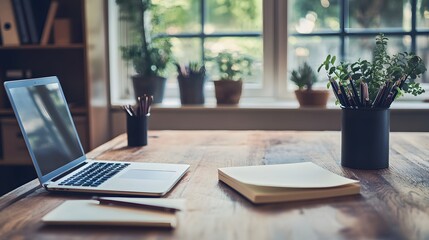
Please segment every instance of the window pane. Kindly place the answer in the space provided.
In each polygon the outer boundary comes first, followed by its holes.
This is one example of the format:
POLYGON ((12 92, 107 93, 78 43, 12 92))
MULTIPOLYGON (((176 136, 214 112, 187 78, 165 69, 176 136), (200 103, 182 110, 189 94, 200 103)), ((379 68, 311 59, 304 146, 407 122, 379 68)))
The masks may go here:
MULTIPOLYGON (((252 57, 253 61, 252 70, 252 75, 244 77, 245 83, 262 84, 262 77, 263 72, 262 68, 263 58, 263 50, 262 39, 258 37, 224 37, 222 38, 210 38, 206 39, 205 44, 206 57, 212 57, 216 56, 220 52, 226 50, 226 51, 237 52, 252 57)), ((211 61, 207 61, 206 65, 209 77, 211 80, 215 80, 219 79, 219 74, 217 70, 217 66, 211 61)))
POLYGON ((353 29, 370 29, 395 28, 399 30, 411 30, 411 6, 409 0, 349 0, 349 27, 353 29))
POLYGON ((291 0, 288 4, 288 19, 289 23, 288 26, 289 32, 294 33, 310 33, 320 31, 339 31, 340 27, 339 10, 340 12, 339 3, 340 0, 291 0))
POLYGON ((153 17, 159 18, 159 20, 154 28, 154 31, 160 33, 175 34, 182 33, 197 32, 201 31, 200 15, 200 0, 181 1, 169 0, 153 0, 152 2, 156 8, 153 11, 153 17))
POLYGON ((201 62, 201 55, 202 57, 201 48, 201 40, 198 38, 171 38, 171 42, 173 46, 172 50, 175 60, 182 64, 188 63, 190 61, 196 61, 201 62))
POLYGON ((262 0, 206 0, 206 22, 204 28, 205 33, 208 34, 216 32, 247 31, 262 31, 262 0))
MULTIPOLYGON (((323 69, 318 74, 317 69, 320 65, 325 59, 328 54, 335 55, 339 58, 339 51, 340 41, 339 37, 292 37, 294 36, 288 38, 288 79, 290 79, 290 74, 294 69, 298 69, 298 66, 306 62, 311 66, 318 75, 321 82, 316 84, 315 87, 323 87, 327 85, 324 82, 326 81, 326 74, 323 69)), ((292 81, 288 81, 288 88, 293 90, 297 88, 292 81)))
POLYGON ((417 20, 417 28, 420 29, 427 30, 429 27, 429 1, 425 0, 418 0, 417 3, 417 14, 416 12, 417 20))
MULTIPOLYGON (((427 36, 421 36, 417 37, 417 52, 416 50, 417 55, 421 57, 426 65, 427 69, 428 68, 429 58, 429 37, 427 36)), ((427 83, 429 83, 429 75, 427 71, 422 77, 422 82, 427 83)))
MULTIPOLYGON (((357 61, 359 58, 369 60, 367 61, 372 61, 373 52, 375 45, 375 37, 347 37, 346 40, 346 61, 351 62, 357 61)), ((387 51, 389 55, 397 54, 397 53, 406 51, 410 51, 411 37, 409 36, 398 37, 388 36, 389 40, 388 41, 388 47, 387 51)))
MULTIPOLYGON (((174 56, 174 61, 182 65, 187 65, 190 61, 195 62, 202 62, 201 55, 201 40, 198 38, 171 38, 173 56, 174 56)), ((176 67, 172 64, 168 67, 167 72, 168 84, 172 82, 175 84, 177 80, 177 74, 176 67)))

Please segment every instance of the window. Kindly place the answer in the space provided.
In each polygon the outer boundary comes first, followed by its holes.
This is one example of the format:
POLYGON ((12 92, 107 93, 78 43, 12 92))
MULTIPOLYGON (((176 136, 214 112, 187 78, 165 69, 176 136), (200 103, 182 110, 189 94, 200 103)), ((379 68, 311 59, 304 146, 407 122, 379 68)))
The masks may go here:
MULTIPOLYGON (((319 66, 328 53, 337 55, 343 61, 355 61, 359 58, 371 60, 372 52, 375 45, 374 37, 382 31, 389 39, 389 48, 390 52, 411 51, 422 57, 425 62, 429 62, 428 36, 429 32, 429 2, 422 0, 309 0, 305 1, 291 0, 288 4, 289 15, 288 28, 289 35, 288 56, 289 69, 294 68, 303 61, 307 61, 313 66, 319 66)), ((421 81, 429 84, 429 77, 426 72, 421 81)), ((325 77, 323 72, 320 77, 325 77)))
MULTIPOLYGON (((179 1, 167 0, 151 0, 155 7, 154 11, 160 19, 160 24, 152 27, 157 37, 169 38, 173 46, 173 56, 177 62, 184 65, 191 61, 205 61, 209 80, 206 85, 206 96, 213 96, 213 87, 210 80, 217 80, 216 67, 208 59, 223 50, 237 51, 243 54, 250 56, 254 59, 254 65, 252 76, 246 78, 244 94, 250 96, 266 94, 266 86, 263 81, 263 69, 262 10, 263 0, 245 0, 241 1, 231 0, 185 0, 179 1)), ((126 22, 118 22, 118 11, 114 0, 109 0, 110 37, 111 65, 113 65, 112 88, 112 100, 118 99, 131 98, 131 90, 132 86, 129 76, 133 74, 132 67, 122 63, 118 46, 127 44, 126 34, 118 34, 118 29, 122 32, 126 27, 126 22)), ((175 67, 171 66, 168 72, 168 79, 166 93, 166 97, 178 97, 177 73, 175 67)))
MULTIPOLYGON (((389 39, 389 50, 393 52, 404 51, 416 52, 425 62, 429 64, 429 2, 425 0, 264 0, 153 0, 163 24, 156 26, 157 37, 169 38, 173 45, 173 53, 178 63, 185 64, 189 61, 202 61, 224 49, 235 50, 253 57, 255 61, 253 76, 245 81, 243 96, 258 97, 292 98, 291 91, 296 88, 287 81, 290 71, 306 60, 316 69, 328 54, 334 54, 342 61, 354 61, 360 58, 371 59, 373 48, 375 44, 374 37, 382 31, 389 39)), ((118 47, 127 43, 126 32, 126 23, 118 21, 117 7, 114 0, 109 0, 110 58, 112 101, 132 98, 132 88, 129 76, 133 73, 133 69, 122 61, 118 47)), ((166 96, 178 99, 179 94, 175 70, 172 66, 169 72, 166 96)), ((210 62, 205 62, 211 80, 216 80, 216 70, 210 62)), ((206 96, 212 97, 214 91, 210 80, 206 86, 206 96)), ((421 81, 429 86, 429 76, 426 72, 421 81)), ((326 79, 325 72, 320 72, 321 79, 326 79)), ((324 88, 326 84, 321 82, 318 87, 324 88)), ((429 90, 425 96, 429 96, 429 90)))

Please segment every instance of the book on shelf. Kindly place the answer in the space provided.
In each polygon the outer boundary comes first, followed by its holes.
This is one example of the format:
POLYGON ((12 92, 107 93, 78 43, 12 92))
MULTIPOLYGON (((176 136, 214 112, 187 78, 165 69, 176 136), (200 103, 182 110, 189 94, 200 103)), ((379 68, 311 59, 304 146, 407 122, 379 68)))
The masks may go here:
POLYGON ((14 13, 13 5, 11 0, 1 0, 0 3, 0 30, 2 37, 2 45, 7 46, 19 46, 20 44, 20 39, 19 39, 17 26, 15 18, 14 13))
POLYGON ((244 196, 252 202, 257 204, 305 200, 326 198, 358 194, 360 193, 360 185, 358 181, 346 178, 333 173, 313 163, 308 162, 300 163, 269 165, 218 168, 218 179, 223 182, 244 196))
POLYGON ((26 44, 30 43, 30 39, 25 18, 24 9, 22 4, 22 0, 12 0, 14 10, 15 18, 18 28, 19 36, 21 43, 22 44, 26 44))
POLYGON ((31 43, 36 44, 40 43, 41 38, 46 19, 47 19, 48 12, 51 4, 51 0, 22 0, 22 3, 27 24, 31 43))
POLYGON ((50 5, 45 22, 41 38, 40 43, 42 45, 47 45, 49 41, 49 38, 51 34, 54 22, 55 17, 58 7, 58 3, 56 0, 52 0, 50 5))

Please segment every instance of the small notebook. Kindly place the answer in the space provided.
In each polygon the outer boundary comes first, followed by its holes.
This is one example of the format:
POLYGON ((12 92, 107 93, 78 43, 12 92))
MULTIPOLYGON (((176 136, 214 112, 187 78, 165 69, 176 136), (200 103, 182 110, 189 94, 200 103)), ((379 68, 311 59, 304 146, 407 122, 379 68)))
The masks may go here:
MULTIPOLYGON (((174 212, 162 211, 149 208, 121 205, 101 204, 96 200, 68 200, 63 203, 43 217, 42 221, 47 224, 58 225, 97 225, 120 226, 144 226, 161 227, 174 228, 177 224, 176 214, 174 212)), ((157 202, 161 205, 171 205, 175 206, 182 205, 183 200, 179 199, 157 199, 157 202)), ((153 198, 148 201, 141 201, 147 203, 154 202, 153 198)))
POLYGON ((360 186, 358 181, 346 178, 333 173, 313 163, 307 162, 302 163, 253 166, 218 168, 218 179, 225 183, 240 193, 252 202, 257 204, 260 203, 268 203, 326 198, 331 197, 360 194, 360 186))

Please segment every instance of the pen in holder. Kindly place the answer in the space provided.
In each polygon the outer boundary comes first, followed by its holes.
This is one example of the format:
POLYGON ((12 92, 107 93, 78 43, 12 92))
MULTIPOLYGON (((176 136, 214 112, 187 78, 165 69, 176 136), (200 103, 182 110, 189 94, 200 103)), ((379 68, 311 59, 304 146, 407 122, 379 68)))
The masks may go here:
POLYGON ((134 109, 131 105, 123 106, 124 111, 126 112, 127 120, 127 130, 128 146, 132 147, 139 146, 143 146, 147 145, 147 141, 148 137, 147 133, 148 129, 148 119, 150 115, 150 107, 154 97, 145 95, 142 97, 138 97, 137 102, 137 107, 134 109))

